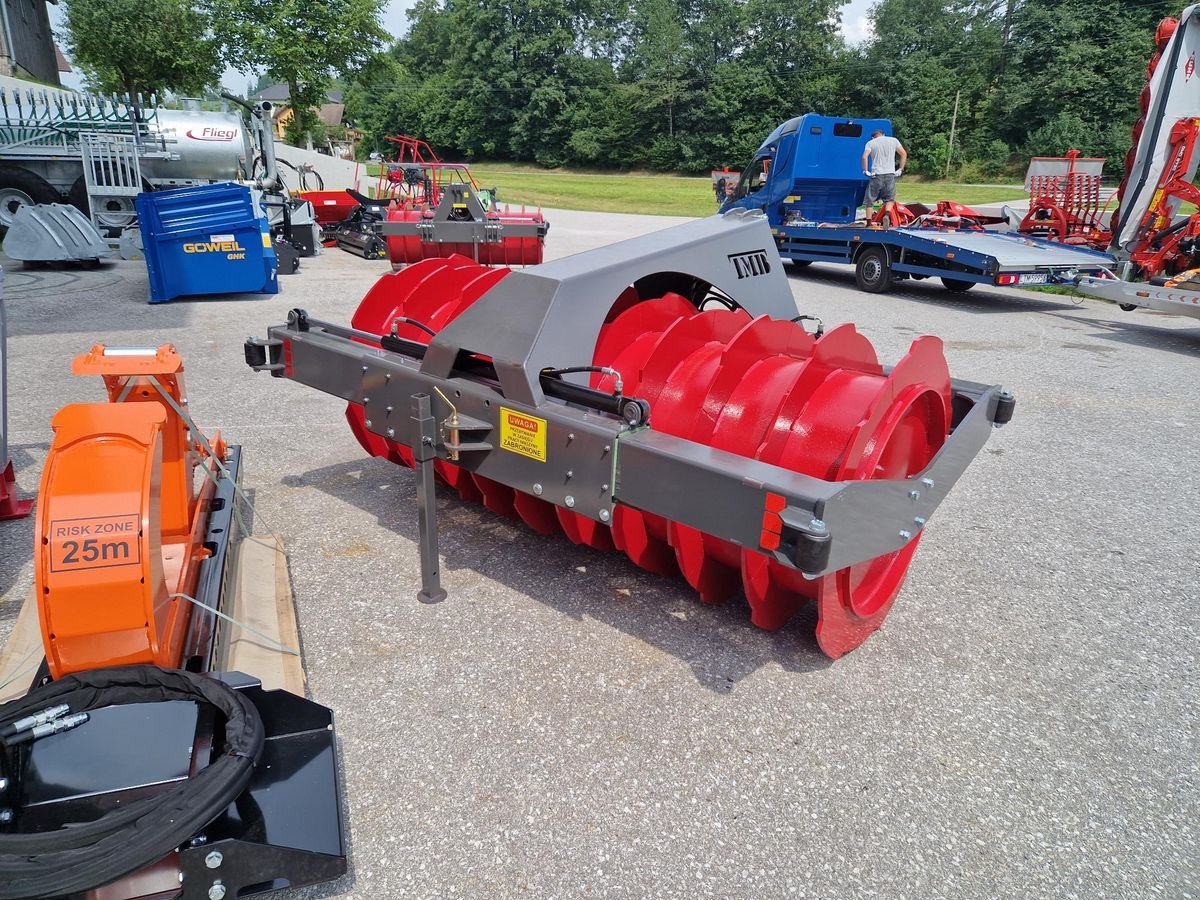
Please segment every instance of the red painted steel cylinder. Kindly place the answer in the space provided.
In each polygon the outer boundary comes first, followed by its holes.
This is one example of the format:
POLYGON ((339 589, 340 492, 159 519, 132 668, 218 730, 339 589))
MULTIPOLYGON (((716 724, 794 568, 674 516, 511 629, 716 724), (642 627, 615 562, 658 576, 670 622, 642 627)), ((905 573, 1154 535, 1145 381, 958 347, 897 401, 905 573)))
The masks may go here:
MULTIPOLYGON (((387 239, 389 258, 394 266, 409 265, 425 259, 462 256, 486 266, 523 266, 539 264, 543 261, 544 239, 536 236, 510 236, 502 233, 502 240, 497 243, 458 243, 422 240, 419 235, 390 235, 387 239)), ((423 220, 433 221, 434 210, 408 205, 401 205, 387 211, 388 222, 419 222, 423 220)), ((545 220, 540 212, 513 212, 506 210, 494 214, 493 218, 502 225, 513 224, 541 224, 545 220)))
MULTIPOLYGON (((938 338, 922 337, 890 372, 885 373, 870 343, 850 325, 838 326, 817 340, 797 324, 725 309, 701 311, 677 293, 643 299, 630 287, 615 301, 598 337, 592 364, 620 371, 625 393, 651 403, 651 428, 825 480, 896 479, 911 477, 924 468, 945 441, 951 422, 950 378, 938 338)), ((920 536, 895 552, 811 581, 774 559, 769 519, 783 509, 764 508, 763 544, 756 548, 741 547, 654 514, 617 503, 610 527, 439 460, 437 473, 465 499, 480 500, 492 510, 520 519, 541 534, 564 533, 571 541, 599 549, 620 549, 641 567, 663 574, 682 575, 706 604, 745 595, 755 624, 768 629, 780 628, 807 602, 817 602, 817 640, 823 652, 835 658, 861 644, 882 622, 902 585, 920 536)), ((397 315, 411 318, 436 331, 465 310, 509 271, 486 268, 460 257, 424 260, 383 278, 364 299, 351 324, 375 335, 392 332, 397 315)), ((350 403, 346 417, 367 452, 411 467, 410 449, 366 430, 361 407, 350 403)), ((428 333, 401 323, 394 330, 401 336, 428 343, 428 333)), ((611 391, 613 377, 595 374, 591 386, 611 391)))

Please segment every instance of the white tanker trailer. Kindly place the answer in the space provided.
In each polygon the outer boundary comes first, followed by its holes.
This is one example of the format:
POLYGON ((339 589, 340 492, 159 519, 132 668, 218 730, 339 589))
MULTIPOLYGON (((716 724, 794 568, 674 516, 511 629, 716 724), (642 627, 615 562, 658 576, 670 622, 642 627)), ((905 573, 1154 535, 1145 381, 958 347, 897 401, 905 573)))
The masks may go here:
MULTIPOLYGON (((132 141, 143 189, 191 186, 231 180, 260 181, 266 176, 274 180, 274 160, 262 157, 260 136, 251 133, 251 128, 263 129, 261 117, 248 126, 240 112, 169 108, 158 105, 131 104, 126 97, 112 97, 45 89, 0 89, 0 230, 7 229, 20 205, 66 201, 89 213, 82 145, 89 135, 106 135, 122 141, 132 141)), ((118 229, 134 221, 133 196, 103 198, 97 217, 103 225, 118 229)), ((270 103, 259 103, 254 110, 270 122, 270 103)))

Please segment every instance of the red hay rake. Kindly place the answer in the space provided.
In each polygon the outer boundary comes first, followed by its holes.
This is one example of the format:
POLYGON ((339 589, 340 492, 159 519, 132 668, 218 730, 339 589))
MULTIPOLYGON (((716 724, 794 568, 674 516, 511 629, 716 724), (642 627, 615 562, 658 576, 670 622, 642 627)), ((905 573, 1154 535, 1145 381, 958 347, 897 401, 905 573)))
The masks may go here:
POLYGON ((1029 210, 1017 229, 1022 233, 1067 243, 1102 248, 1108 245, 1111 236, 1106 223, 1106 204, 1102 202, 1102 171, 1105 159, 1081 157, 1079 151, 1072 149, 1063 157, 1033 157, 1025 177, 1030 199, 1029 210))

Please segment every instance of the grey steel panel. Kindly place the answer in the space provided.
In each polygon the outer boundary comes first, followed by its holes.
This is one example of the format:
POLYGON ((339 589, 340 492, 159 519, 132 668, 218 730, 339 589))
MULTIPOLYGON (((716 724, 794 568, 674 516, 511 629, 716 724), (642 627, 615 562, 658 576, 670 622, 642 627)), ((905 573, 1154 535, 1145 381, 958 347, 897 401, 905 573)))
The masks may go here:
POLYGON ((299 333, 279 326, 270 330, 271 337, 291 341, 292 379, 362 406, 368 430, 410 447, 420 442, 419 422, 412 417, 412 396, 418 393, 429 393, 433 416, 441 423, 438 456, 448 460, 452 442, 446 422, 455 411, 462 422, 459 443, 479 449, 461 451, 458 466, 600 521, 609 521, 612 507, 613 448, 619 433, 628 429, 624 422, 608 415, 560 403, 546 403, 537 407, 507 398, 485 384, 460 378, 437 379, 417 370, 415 363, 397 354, 370 348, 318 329, 299 333), (500 449, 500 417, 504 409, 546 420, 546 461, 542 461, 500 449))
POLYGON ((645 276, 671 272, 703 281, 735 300, 751 314, 790 320, 798 312, 767 219, 760 214, 744 214, 740 212, 706 218, 510 274, 473 304, 470 316, 462 316, 442 329, 432 342, 422 370, 436 377, 448 376, 461 349, 493 358, 506 396, 533 406, 543 401, 537 375, 542 369, 590 364, 608 310, 624 289, 645 276))
POLYGON ((993 257, 999 265, 999 271, 1018 270, 1032 270, 1044 267, 1095 268, 1114 264, 1112 258, 1104 254, 1058 243, 1030 238, 1015 234, 984 231, 949 232, 939 235, 918 229, 902 228, 898 232, 943 246, 949 251, 956 248, 993 257))
POLYGON ((16 213, 4 241, 4 253, 12 259, 24 261, 70 261, 93 260, 109 257, 113 253, 92 222, 74 206, 63 204, 40 204, 32 206, 21 206, 16 213))

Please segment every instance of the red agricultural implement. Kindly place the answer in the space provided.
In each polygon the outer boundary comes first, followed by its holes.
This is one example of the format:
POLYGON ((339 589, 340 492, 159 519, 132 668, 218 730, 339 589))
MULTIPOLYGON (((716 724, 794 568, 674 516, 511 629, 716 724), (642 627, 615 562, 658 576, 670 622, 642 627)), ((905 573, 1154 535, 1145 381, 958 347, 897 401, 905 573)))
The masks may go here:
POLYGON ((1164 275, 1171 275, 1196 266, 1200 258, 1200 214, 1194 213, 1176 221, 1176 211, 1182 201, 1200 208, 1200 190, 1191 181, 1197 166, 1197 139, 1200 134, 1200 118, 1186 118, 1177 121, 1169 132, 1166 167, 1160 180, 1160 188, 1150 206, 1142 215, 1137 231, 1140 235, 1128 257, 1141 277, 1148 280, 1164 275))
POLYGON ((324 232, 345 220, 354 212, 360 201, 345 190, 300 191, 299 196, 313 205, 315 219, 324 232))
POLYGON ((381 230, 387 241, 389 256, 394 266, 410 264, 422 259, 464 255, 484 265, 530 265, 542 262, 544 242, 549 226, 540 210, 529 212, 522 206, 518 212, 496 204, 494 189, 480 189, 467 165, 441 162, 424 141, 404 136, 387 137, 399 147, 397 160, 383 164, 376 197, 394 201, 381 230))
POLYGON ((1116 195, 1119 204, 1111 222, 1111 252, 1117 257, 1121 279, 1080 276, 1076 285, 1086 293, 1114 300, 1127 310, 1142 306, 1168 312, 1200 317, 1200 291, 1196 290, 1200 265, 1200 191, 1193 183, 1200 160, 1196 147, 1200 131, 1200 79, 1195 76, 1195 60, 1200 48, 1200 16, 1195 5, 1186 9, 1180 19, 1164 19, 1155 32, 1155 50, 1148 66, 1148 83, 1140 98, 1140 116, 1133 129, 1134 145, 1125 159, 1125 176, 1116 195), (1186 214, 1180 212, 1185 203, 1194 209, 1186 214))
POLYGON ((949 229, 981 230, 984 226, 1005 221, 1003 217, 986 215, 955 201, 941 200, 932 208, 918 202, 906 204, 894 201, 883 204, 873 212, 868 220, 869 225, 886 227, 926 226, 949 229))
POLYGON ((1108 246, 1111 236, 1105 220, 1105 205, 1102 201, 1102 172, 1105 159, 1081 157, 1079 151, 1072 149, 1063 157, 1033 157, 1024 178, 1030 201, 1028 211, 1019 223, 1018 230, 1023 234, 1102 249, 1108 246))
POLYGON ((728 215, 708 218, 522 271, 485 268, 463 257, 427 259, 382 278, 362 301, 349 327, 316 320, 300 309, 245 347, 248 365, 349 400, 346 418, 369 454, 417 469, 424 599, 444 596, 438 577, 434 476, 466 499, 546 534, 600 550, 620 550, 643 569, 684 578, 707 604, 743 594, 755 625, 776 630, 809 602, 817 604, 817 641, 832 658, 855 648, 879 627, 898 594, 928 519, 997 426, 1012 417, 1014 398, 998 387, 951 380, 938 338, 920 337, 895 367, 882 366, 868 340, 847 324, 817 335, 803 328, 768 224, 763 217, 728 215))

